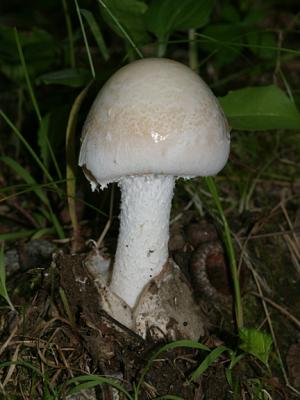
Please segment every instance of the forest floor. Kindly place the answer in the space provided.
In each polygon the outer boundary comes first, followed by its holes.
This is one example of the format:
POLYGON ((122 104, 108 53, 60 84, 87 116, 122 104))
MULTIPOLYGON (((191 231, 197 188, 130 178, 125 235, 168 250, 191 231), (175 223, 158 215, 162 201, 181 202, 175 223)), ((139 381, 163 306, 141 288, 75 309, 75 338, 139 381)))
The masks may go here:
MULTIPOLYGON (((286 134, 270 134, 258 136, 247 134, 238 138, 233 135, 233 148, 231 158, 224 174, 217 178, 220 195, 233 236, 239 266, 245 326, 271 332, 273 341, 268 367, 264 366, 248 353, 233 369, 235 391, 226 378, 230 362, 228 355, 222 354, 193 382, 187 380, 190 375, 204 359, 206 355, 196 349, 183 347, 167 350, 151 363, 139 387, 139 399, 144 399, 175 395, 185 399, 289 399, 298 398, 295 388, 300 387, 300 214, 299 199, 300 193, 299 166, 294 145, 298 135, 291 133, 286 134), (264 153, 267 146, 273 149, 272 163, 264 153), (255 154, 250 151, 255 144, 255 154), (241 155, 240 148, 247 150, 241 155)), ((70 394, 70 379, 79 375, 99 375, 118 379, 124 389, 132 393, 154 352, 167 342, 154 343, 150 338, 145 340, 121 325, 100 309, 96 286, 84 266, 84 259, 91 250, 89 245, 84 245, 78 254, 71 254, 70 243, 45 238, 34 240, 20 240, 10 244, 5 253, 8 292, 15 310, 2 304, 0 324, 0 350, 1 368, 1 390, 5 399, 65 398, 74 399, 85 398, 116 399, 116 390, 108 384, 97 386, 96 392, 87 385, 81 394, 70 394)), ((212 349, 225 345, 235 351, 237 347, 231 286, 226 258, 221 250, 207 257, 204 267, 197 260, 208 245, 224 245, 212 214, 202 212, 201 205, 211 205, 211 199, 200 180, 179 183, 176 190, 170 229, 170 254, 191 282, 191 287, 203 314, 204 334, 198 341, 212 349)), ((104 241, 102 251, 107 254, 113 254, 117 237, 118 221, 116 209, 111 228, 104 241)), ((18 209, 9 208, 7 217, 10 223, 1 227, 2 232, 11 228, 14 220, 18 219, 18 209)), ((87 221, 83 221, 83 243, 89 239, 91 234, 87 221)))

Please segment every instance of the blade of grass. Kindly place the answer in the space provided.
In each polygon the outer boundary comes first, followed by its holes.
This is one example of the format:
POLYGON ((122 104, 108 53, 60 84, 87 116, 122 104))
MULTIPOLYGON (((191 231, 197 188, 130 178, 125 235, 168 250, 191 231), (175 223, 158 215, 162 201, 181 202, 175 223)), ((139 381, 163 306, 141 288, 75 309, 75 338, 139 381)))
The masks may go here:
POLYGON ((224 346, 219 346, 210 352, 197 368, 192 374, 189 380, 190 383, 197 380, 206 370, 206 369, 210 367, 219 356, 226 351, 230 351, 230 349, 224 346))
MULTIPOLYGON (((275 46, 254 44, 250 44, 240 41, 221 40, 204 34, 199 33, 195 34, 201 39, 197 42, 204 43, 211 42, 221 44, 219 45, 236 47, 252 48, 266 50, 273 50, 274 52, 279 50, 282 52, 293 55, 294 56, 300 56, 300 51, 298 50, 287 48, 275 46)), ((176 41, 170 41, 170 43, 174 43, 176 41)))
POLYGON ((75 322, 75 318, 72 312, 66 295, 64 290, 60 286, 59 290, 59 294, 64 307, 65 312, 67 315, 69 321, 73 328, 74 327, 75 329, 76 325, 75 322))
POLYGON ((69 44, 69 60, 70 66, 71 68, 75 68, 75 58, 74 41, 72 25, 69 9, 68 5, 67 0, 62 0, 62 4, 64 13, 67 31, 68 38, 69 44))
MULTIPOLYGON (((36 114, 40 125, 42 125, 42 118, 40 110, 38 105, 30 79, 26 63, 22 47, 17 28, 14 28, 15 41, 16 41, 18 51, 21 63, 25 78, 30 98, 31 98, 32 104, 36 114)), ((50 143, 47 135, 46 139, 47 145, 54 165, 58 174, 59 178, 61 178, 61 175, 59 167, 50 143)))
POLYGON ((238 330, 243 327, 243 313, 241 295, 240 291, 239 276, 236 260, 235 253, 232 240, 231 232, 220 201, 216 185, 214 179, 211 177, 205 177, 205 181, 211 194, 220 217, 223 225, 223 229, 224 241, 229 260, 230 268, 230 273, 233 281, 235 317, 238 330))
POLYGON ((22 230, 24 231, 20 231, 3 233, 0 234, 0 240, 7 241, 14 241, 18 239, 25 238, 32 236, 35 232, 36 234, 36 230, 22 230))
POLYGON ((17 29, 18 28, 14 27, 14 31, 15 39, 20 59, 25 78, 29 94, 35 111, 39 122, 40 123, 42 119, 40 111, 38 105, 29 76, 28 71, 25 60, 21 44, 17 29))
POLYGON ((90 51, 88 42, 85 29, 80 11, 77 0, 74 0, 77 14, 78 16, 79 21, 83 37, 88 58, 89 63, 91 71, 91 73, 94 79, 95 79, 95 71, 92 58, 90 51))
MULTIPOLYGON (((214 179, 211 177, 205 177, 206 183, 214 201, 218 212, 222 221, 223 225, 223 232, 226 249, 229 258, 230 264, 230 271, 233 283, 234 291, 234 299, 235 317, 236 323, 238 330, 243 327, 243 313, 241 295, 240 291, 239 276, 231 234, 230 229, 225 216, 222 205, 219 198, 217 188, 214 179)), ((197 50, 196 46, 194 42, 196 35, 194 31, 192 37, 193 40, 189 42, 189 56, 190 62, 194 62, 195 58, 196 60, 198 55, 194 54, 197 50)), ((192 63, 191 68, 196 67, 192 63)))
POLYGON ((105 9, 107 13, 113 21, 117 26, 120 31, 121 32, 132 47, 138 56, 138 57, 142 59, 144 57, 142 53, 134 42, 130 36, 120 23, 119 21, 116 17, 102 0, 98 0, 99 4, 105 9))
POLYGON ((3 162, 16 172, 16 174, 24 180, 28 185, 32 187, 32 190, 41 201, 48 206, 49 202, 48 203, 48 199, 45 194, 39 186, 35 180, 30 173, 17 162, 11 158, 7 156, 2 156, 0 159, 3 162))
POLYGON ((33 191, 37 196, 47 207, 49 211, 49 219, 53 224, 60 239, 65 238, 64 232, 55 214, 52 209, 51 204, 49 200, 45 194, 38 185, 37 183, 30 173, 14 160, 9 157, 4 156, 0 157, 0 161, 4 162, 12 168, 16 173, 19 176, 30 186, 33 185, 33 191))
MULTIPOLYGON (((45 183, 41 184, 32 185, 24 184, 18 184, 9 186, 2 188, 0 188, 0 193, 12 192, 13 190, 13 194, 0 198, 0 202, 4 201, 8 199, 13 198, 22 194, 33 191, 33 189, 40 188, 45 188, 45 189, 50 191, 51 190, 55 192, 56 194, 57 190, 53 184, 57 184, 56 185, 65 183, 67 181, 64 179, 62 180, 58 180, 52 183, 52 182, 45 183), (19 189, 20 191, 19 192, 15 192, 14 191, 19 189)), ((63 191, 59 189, 62 196, 63 192, 63 191)))
MULTIPOLYGON (((40 168, 44 174, 51 182, 55 187, 56 185, 52 177, 45 166, 37 155, 33 149, 21 133, 12 122, 0 108, 0 115, 12 130, 18 138, 26 148, 40 168)), ((57 186, 56 189, 58 189, 57 186)))
POLYGON ((73 384, 77 384, 78 382, 82 382, 84 383, 80 384, 74 388, 69 391, 69 395, 77 393, 84 389, 95 387, 99 385, 106 384, 107 384, 113 387, 125 395, 127 399, 132 400, 133 400, 132 396, 129 393, 116 379, 102 376, 92 375, 88 375, 86 376, 80 376, 73 378, 70 379, 67 383, 68 385, 73 384))
POLYGON ((80 9, 81 14, 85 17, 86 20, 95 39, 99 49, 105 61, 109 60, 109 53, 104 40, 100 29, 99 26, 96 21, 93 14, 88 10, 84 9, 80 9))
MULTIPOLYGON (((0 189, 0 193, 10 191, 10 190, 21 189, 25 187, 25 189, 19 191, 9 195, 0 198, 0 203, 13 198, 29 192, 32 192, 35 187, 35 186, 31 187, 26 188, 29 185, 20 184, 18 185, 13 185, 7 188, 0 189)), ((102 211, 97 207, 87 202, 80 198, 76 199, 94 211, 101 215, 108 218, 108 214, 102 211)), ((38 187, 44 188, 48 190, 52 190, 56 192, 57 194, 57 190, 54 188, 52 189, 52 183, 44 183, 46 184, 41 184, 35 185, 38 187)), ((60 193, 61 197, 66 196, 65 191, 58 189, 60 193)), ((57 184, 64 183, 67 181, 65 180, 61 181, 56 181, 53 183, 57 184)))
MULTIPOLYGON (((45 115, 40 122, 40 126, 38 132, 38 141, 40 145, 42 154, 41 155, 41 156, 48 150, 55 169, 58 177, 60 179, 62 179, 62 174, 60 169, 55 155, 51 144, 49 140, 49 133, 48 135, 49 129, 50 118, 49 113, 45 115)), ((43 161, 45 162, 45 161, 42 156, 43 161)))
POLYGON ((50 219, 53 224, 56 231, 58 235, 59 239, 63 239, 65 238, 65 234, 63 229, 58 219, 51 206, 50 204, 49 207, 50 219))
POLYGON ((80 93, 76 98, 73 104, 69 115, 67 127, 66 132, 66 178, 67 178, 66 185, 67 197, 69 213, 71 220, 74 238, 76 239, 78 234, 79 228, 76 211, 76 177, 77 161, 75 158, 75 135, 77 122, 77 118, 79 110, 84 99, 92 83, 91 81, 80 93))
POLYGON ((52 235, 54 233, 54 229, 52 228, 42 228, 38 230, 31 236, 31 240, 34 240, 39 239, 47 235, 52 235))
POLYGON ((53 400, 59 398, 58 393, 46 375, 37 368, 28 362, 24 361, 6 361, 0 363, 0 369, 8 367, 12 365, 16 365, 28 369, 33 373, 40 377, 44 385, 47 385, 48 390, 51 392, 54 397, 52 397, 53 400))
POLYGON ((6 301, 11 309, 12 310, 14 310, 15 309, 10 299, 7 291, 6 282, 5 259, 4 261, 4 242, 0 242, 0 296, 2 296, 6 301))
MULTIPOLYGON (((25 78, 27 86, 28 91, 34 108, 40 125, 41 129, 43 129, 42 118, 41 114, 31 82, 28 71, 21 44, 17 29, 15 27, 14 29, 14 33, 20 59, 25 78)), ((58 174, 58 177, 61 178, 62 177, 56 158, 51 145, 49 141, 48 135, 46 135, 45 138, 50 155, 56 170, 58 174)))
POLYGON ((140 378, 136 387, 135 400, 138 400, 139 391, 143 381, 146 375, 150 369, 155 359, 163 352, 177 348, 181 347, 186 348, 196 349, 206 351, 210 351, 210 349, 206 346, 200 343, 190 340, 177 340, 179 341, 172 342, 167 344, 163 346, 156 352, 151 356, 146 365, 146 366, 141 374, 140 378))

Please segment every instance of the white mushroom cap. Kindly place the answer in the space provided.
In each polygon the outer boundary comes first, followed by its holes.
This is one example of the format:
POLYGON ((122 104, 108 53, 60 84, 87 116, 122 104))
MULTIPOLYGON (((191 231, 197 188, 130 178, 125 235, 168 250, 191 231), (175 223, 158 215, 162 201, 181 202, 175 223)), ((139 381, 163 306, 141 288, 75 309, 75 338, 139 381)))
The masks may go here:
POLYGON ((218 173, 226 163, 229 154, 230 142, 228 125, 221 109, 214 95, 197 74, 183 64, 167 59, 149 58, 134 62, 122 68, 109 79, 97 96, 89 113, 83 129, 83 140, 78 164, 85 168, 85 172, 94 187, 98 184, 104 186, 125 176, 155 174, 172 175, 178 177, 206 176, 218 173))

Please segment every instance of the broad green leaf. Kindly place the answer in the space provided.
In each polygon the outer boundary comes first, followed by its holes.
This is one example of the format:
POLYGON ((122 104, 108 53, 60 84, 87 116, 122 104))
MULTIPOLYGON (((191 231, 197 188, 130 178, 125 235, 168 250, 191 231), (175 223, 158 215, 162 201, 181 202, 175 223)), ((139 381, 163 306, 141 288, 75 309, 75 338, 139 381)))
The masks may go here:
POLYGON ((36 84, 57 85, 63 85, 71 87, 81 87, 87 84, 92 78, 90 71, 88 69, 78 68, 76 69, 65 69, 41 75, 36 80, 36 84))
POLYGON ((81 9, 80 10, 81 14, 84 16, 86 20, 95 39, 101 54, 106 62, 109 58, 109 54, 102 34, 98 24, 94 16, 89 10, 81 9))
POLYGON ((268 333, 264 332, 251 328, 241 328, 239 331, 239 335, 241 342, 239 348, 248 353, 253 355, 266 365, 268 365, 268 361, 271 349, 272 343, 272 338, 268 333))
POLYGON ((110 26, 121 36, 127 40, 129 39, 124 35, 124 31, 128 34, 131 39, 138 44, 143 44, 148 42, 149 38, 146 30, 144 18, 147 9, 147 5, 143 1, 135 0, 104 0, 99 3, 104 3, 106 7, 101 7, 101 11, 104 19, 107 23, 110 26), (112 19, 110 14, 113 15, 115 20, 112 19), (106 8, 110 10, 107 12, 106 8))
POLYGON ((232 128, 238 130, 244 130, 255 131, 277 129, 300 129, 300 114, 296 106, 287 96, 283 91, 276 86, 272 85, 271 86, 253 87, 245 88, 229 92, 225 97, 218 98, 232 128))
POLYGON ((167 38, 171 33, 177 30, 187 30, 193 28, 199 28, 205 25, 209 21, 209 17, 213 8, 215 1, 211 0, 153 0, 150 4, 149 8, 146 14, 146 21, 148 30, 156 35, 158 39, 163 40, 167 38))

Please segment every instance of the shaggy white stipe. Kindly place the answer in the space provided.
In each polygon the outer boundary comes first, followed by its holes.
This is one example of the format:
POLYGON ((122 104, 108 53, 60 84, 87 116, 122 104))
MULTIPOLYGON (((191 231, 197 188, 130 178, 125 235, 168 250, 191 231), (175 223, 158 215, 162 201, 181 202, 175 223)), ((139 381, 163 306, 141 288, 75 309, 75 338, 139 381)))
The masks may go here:
POLYGON ((169 222, 171 205, 175 180, 173 176, 156 176, 151 175, 147 176, 123 177, 119 183, 122 195, 120 221, 120 227, 118 243, 110 288, 114 292, 124 300, 129 306, 134 307, 140 294, 147 283, 154 277, 160 273, 168 257, 169 222))

